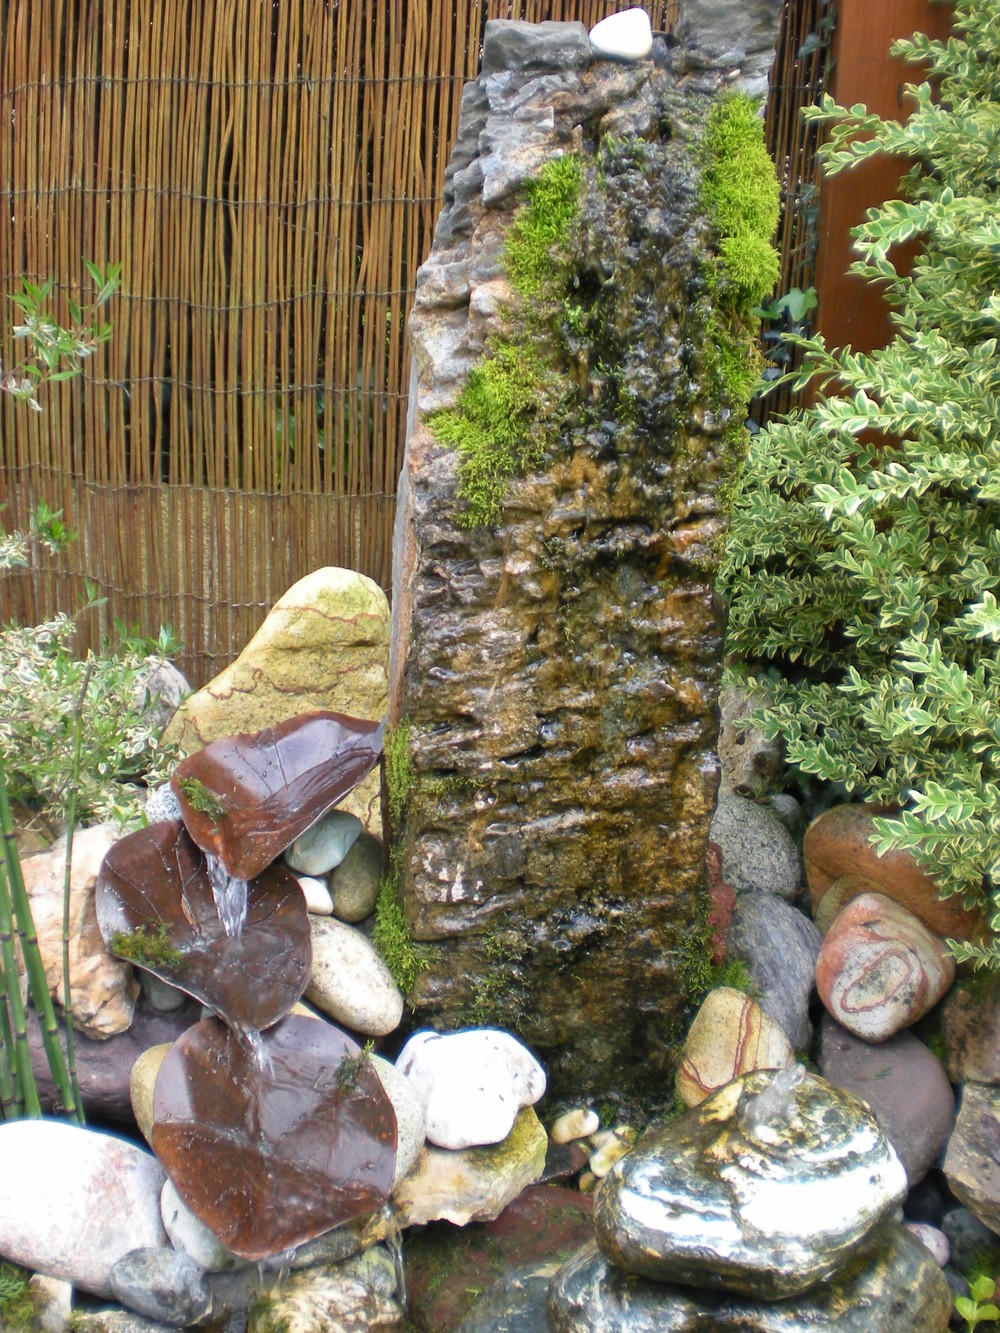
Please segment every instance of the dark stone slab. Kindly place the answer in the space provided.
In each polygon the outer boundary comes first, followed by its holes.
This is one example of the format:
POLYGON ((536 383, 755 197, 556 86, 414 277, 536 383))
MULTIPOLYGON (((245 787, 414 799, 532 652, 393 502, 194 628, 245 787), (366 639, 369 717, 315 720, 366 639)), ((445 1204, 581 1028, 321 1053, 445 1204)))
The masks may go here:
POLYGON ((483 48, 482 71, 487 75, 501 70, 558 69, 582 69, 591 62, 591 49, 586 27, 582 23, 545 21, 537 24, 525 21, 488 20, 485 30, 483 48))

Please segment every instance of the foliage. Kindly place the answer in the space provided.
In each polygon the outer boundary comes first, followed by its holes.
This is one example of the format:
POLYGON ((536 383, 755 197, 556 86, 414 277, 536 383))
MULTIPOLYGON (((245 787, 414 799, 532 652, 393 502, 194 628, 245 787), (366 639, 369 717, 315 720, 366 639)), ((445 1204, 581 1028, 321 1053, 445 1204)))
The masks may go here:
MULTIPOLYGON (((800 388, 817 376, 822 386, 814 406, 773 424, 753 439, 734 515, 723 575, 731 600, 729 651, 760 674, 749 685, 767 691, 768 705, 753 719, 768 735, 785 737, 789 762, 848 793, 902 807, 900 815, 879 820, 877 849, 908 848, 937 875, 941 892, 987 908, 995 929, 1000 927, 1000 611, 1000 364, 996 356, 1000 317, 1000 230, 996 165, 1000 140, 1000 0, 957 0, 954 37, 941 44, 920 35, 896 45, 896 53, 928 65, 928 81, 908 88, 917 108, 905 123, 881 120, 858 105, 847 111, 825 97, 810 119, 831 129, 823 155, 829 173, 887 150, 910 159, 905 196, 872 210, 854 234, 859 258, 851 270, 884 284, 896 308, 896 333, 887 347, 868 354, 827 349, 821 337, 790 339, 803 350, 803 366, 786 378, 800 388), (923 246, 911 269, 897 272, 890 248, 917 237, 923 246)), ((957 956, 1000 968, 1000 947, 952 946, 957 956)))
POLYGON ((966 1321, 966 1329, 972 1332, 980 1322, 995 1322, 1000 1320, 1000 1310, 993 1302, 995 1291, 995 1282, 990 1276, 980 1275, 969 1280, 969 1297, 956 1296, 954 1303, 956 1312, 966 1321))
POLYGON ((130 652, 118 655, 109 649, 82 662, 73 653, 75 621, 63 613, 37 626, 8 626, 0 630, 0 677, 4 682, 4 707, 0 717, 0 752, 6 765, 10 796, 28 806, 53 827, 59 825, 67 796, 73 746, 73 711, 89 670, 82 710, 81 762, 76 811, 82 820, 116 820, 124 824, 141 819, 141 792, 125 784, 145 776, 153 784, 165 778, 170 757, 146 711, 145 679, 156 660, 130 652))
MULTIPOLYGON (((483 359, 471 370, 454 407, 433 413, 427 421, 437 441, 454 447, 460 456, 457 496, 462 505, 457 521, 460 526, 474 528, 498 523, 511 480, 541 460, 548 435, 546 424, 567 392, 554 372, 544 363, 536 331, 565 308, 568 267, 565 256, 568 236, 577 212, 583 172, 578 159, 572 154, 550 159, 528 188, 528 199, 517 214, 508 232, 505 257, 518 304, 510 333, 492 340, 483 359)), ((567 307, 564 317, 572 321, 573 311, 567 307)))
POLYGON ((82 261, 97 290, 93 300, 85 307, 73 300, 68 301, 71 324, 68 328, 60 325, 48 306, 54 283, 51 278, 41 285, 24 280, 20 289, 9 298, 18 308, 23 322, 13 327, 14 338, 25 340, 26 350, 21 359, 6 372, 0 365, 0 391, 27 402, 34 411, 42 412, 36 393, 43 383, 65 380, 80 374, 84 360, 111 337, 111 325, 102 321, 101 310, 120 286, 121 263, 102 270, 88 260, 82 261))

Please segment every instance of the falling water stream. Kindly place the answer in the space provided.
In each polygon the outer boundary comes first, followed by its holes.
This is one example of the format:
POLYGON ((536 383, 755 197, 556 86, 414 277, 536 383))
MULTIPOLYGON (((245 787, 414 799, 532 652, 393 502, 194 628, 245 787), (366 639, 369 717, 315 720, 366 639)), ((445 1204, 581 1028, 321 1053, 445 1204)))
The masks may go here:
POLYGON ((219 858, 210 852, 205 852, 209 878, 219 918, 228 937, 237 938, 241 935, 246 917, 248 884, 246 880, 237 879, 227 873, 219 858))

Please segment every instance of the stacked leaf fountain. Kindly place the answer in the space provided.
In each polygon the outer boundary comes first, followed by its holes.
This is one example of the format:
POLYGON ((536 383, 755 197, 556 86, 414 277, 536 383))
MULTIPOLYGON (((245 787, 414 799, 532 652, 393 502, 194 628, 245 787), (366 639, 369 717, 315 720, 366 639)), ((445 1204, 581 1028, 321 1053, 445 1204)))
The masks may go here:
POLYGON ((180 764, 172 780, 183 818, 154 824, 116 843, 105 859, 97 891, 98 919, 107 947, 199 1000, 212 1012, 175 1042, 161 1066, 154 1092, 151 1146, 189 1209, 236 1255, 254 1261, 293 1248, 343 1222, 376 1212, 390 1195, 397 1135, 394 1113, 377 1077, 355 1040, 334 1026, 289 1013, 306 988, 312 963, 306 903, 294 875, 274 860, 294 839, 338 802, 373 768, 381 752, 383 725, 332 712, 311 712, 256 733, 218 740, 180 764))

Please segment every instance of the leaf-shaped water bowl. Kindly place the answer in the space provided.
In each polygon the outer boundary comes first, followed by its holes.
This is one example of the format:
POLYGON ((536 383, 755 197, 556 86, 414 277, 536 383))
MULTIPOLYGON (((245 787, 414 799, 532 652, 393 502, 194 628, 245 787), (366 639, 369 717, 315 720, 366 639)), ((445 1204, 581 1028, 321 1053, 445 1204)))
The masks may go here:
POLYGON ((185 824, 197 844, 217 857, 230 876, 251 880, 371 771, 381 754, 384 725, 327 710, 301 714, 260 732, 219 739, 184 760, 176 769, 170 783, 179 799, 185 824))
POLYGON ((338 1028, 320 1020, 291 1016, 262 1036, 263 1058, 259 1063, 230 1030, 212 1018, 190 1028, 167 1053, 155 1085, 151 1141, 155 1152, 188 1207, 226 1246, 245 1259, 257 1260, 297 1246, 343 1222, 378 1211, 390 1193, 395 1160, 396 1124, 392 1108, 376 1074, 356 1043, 338 1028))
POLYGON ((301 996, 307 983, 311 964, 310 928, 303 894, 295 877, 281 866, 273 866, 248 884, 245 922, 237 935, 228 934, 218 912, 205 857, 179 821, 166 821, 138 831, 117 842, 106 855, 98 880, 96 902, 98 922, 107 947, 195 997, 232 1025, 244 1029, 265 1029, 280 1020, 301 996))

